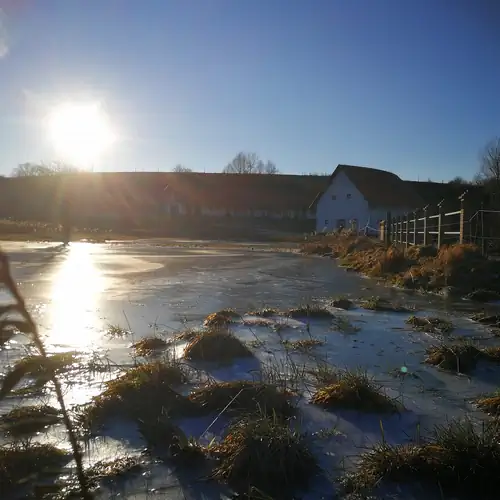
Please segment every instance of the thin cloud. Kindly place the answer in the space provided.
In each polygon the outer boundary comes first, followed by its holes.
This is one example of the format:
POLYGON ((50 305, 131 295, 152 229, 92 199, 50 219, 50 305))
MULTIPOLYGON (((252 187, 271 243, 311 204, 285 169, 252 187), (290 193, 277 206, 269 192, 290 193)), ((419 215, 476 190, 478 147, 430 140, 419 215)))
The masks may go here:
POLYGON ((7 32, 5 25, 6 25, 5 20, 5 15, 2 9, 0 7, 0 59, 5 57, 8 53, 9 49, 8 45, 7 32))

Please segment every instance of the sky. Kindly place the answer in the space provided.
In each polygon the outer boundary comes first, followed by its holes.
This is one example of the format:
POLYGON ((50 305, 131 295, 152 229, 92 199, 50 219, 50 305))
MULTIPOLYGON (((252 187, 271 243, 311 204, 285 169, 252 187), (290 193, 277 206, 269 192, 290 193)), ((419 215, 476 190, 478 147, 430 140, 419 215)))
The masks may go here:
POLYGON ((64 159, 47 130, 46 115, 63 103, 101 103, 116 139, 101 155, 92 159, 92 169, 107 171, 169 171, 178 163, 197 171, 218 172, 240 151, 256 152, 263 160, 272 160, 283 173, 331 173, 338 163, 368 166, 392 171, 404 178, 441 181, 460 176, 471 179, 478 169, 481 148, 500 133, 500 2, 493 0, 146 0, 0 0, 0 175, 8 175, 18 163, 64 159))

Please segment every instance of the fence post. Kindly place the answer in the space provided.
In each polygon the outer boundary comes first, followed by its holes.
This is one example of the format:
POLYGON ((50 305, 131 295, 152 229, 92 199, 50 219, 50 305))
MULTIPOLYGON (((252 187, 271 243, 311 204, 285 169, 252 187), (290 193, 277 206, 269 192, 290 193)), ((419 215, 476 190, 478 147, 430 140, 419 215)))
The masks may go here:
POLYGON ((391 244, 392 223, 393 224, 392 216, 390 211, 389 210, 386 214, 386 227, 385 240, 388 246, 389 245, 391 244))
POLYGON ((428 244, 428 239, 427 220, 427 212, 428 206, 425 206, 423 210, 423 246, 427 246, 428 244))
POLYGON ((444 243, 444 221, 442 205, 443 201, 438 204, 438 233, 437 246, 439 250, 444 243))
POLYGON ((418 212, 416 209, 413 213, 414 217, 413 224, 413 246, 416 246, 417 244, 417 216, 418 212))
POLYGON ((405 233, 405 247, 408 248, 409 244, 409 215, 410 214, 406 213, 405 218, 406 222, 405 233))
POLYGON ((460 227, 459 231, 460 231, 459 239, 459 243, 462 244, 464 243, 464 236, 465 216, 464 203, 464 199, 466 192, 465 192, 459 197, 460 201, 460 227))
POLYGON ((379 240, 384 241, 385 241, 385 222, 384 220, 380 220, 379 223, 379 240))
POLYGON ((401 240, 401 216, 399 215, 397 216, 396 227, 396 243, 399 244, 401 240))

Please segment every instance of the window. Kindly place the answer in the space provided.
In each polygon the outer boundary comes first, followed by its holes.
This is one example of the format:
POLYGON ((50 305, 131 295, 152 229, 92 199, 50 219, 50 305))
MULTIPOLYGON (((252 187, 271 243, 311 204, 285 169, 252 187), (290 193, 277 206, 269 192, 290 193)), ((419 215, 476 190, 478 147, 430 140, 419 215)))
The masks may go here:
POLYGON ((328 226, 329 222, 328 220, 325 220, 325 226, 328 226))
POLYGON ((349 192, 346 196, 347 199, 351 199, 352 196, 349 192))
POLYGON ((336 199, 336 195, 332 195, 331 198, 334 202, 336 199))

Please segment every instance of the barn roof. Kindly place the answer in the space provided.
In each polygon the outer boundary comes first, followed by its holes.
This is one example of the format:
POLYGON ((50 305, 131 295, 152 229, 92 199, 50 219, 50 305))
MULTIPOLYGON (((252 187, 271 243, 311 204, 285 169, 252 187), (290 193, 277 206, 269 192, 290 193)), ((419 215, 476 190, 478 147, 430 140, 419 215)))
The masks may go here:
MULTIPOLYGON (((345 165, 340 164, 331 175, 329 181, 330 185, 338 174, 343 172, 356 187, 367 201, 371 207, 398 208, 415 209, 423 206, 423 200, 409 185, 394 173, 373 168, 357 166, 345 165)), ((323 194, 324 190, 316 194, 310 208, 315 206, 323 194)))

